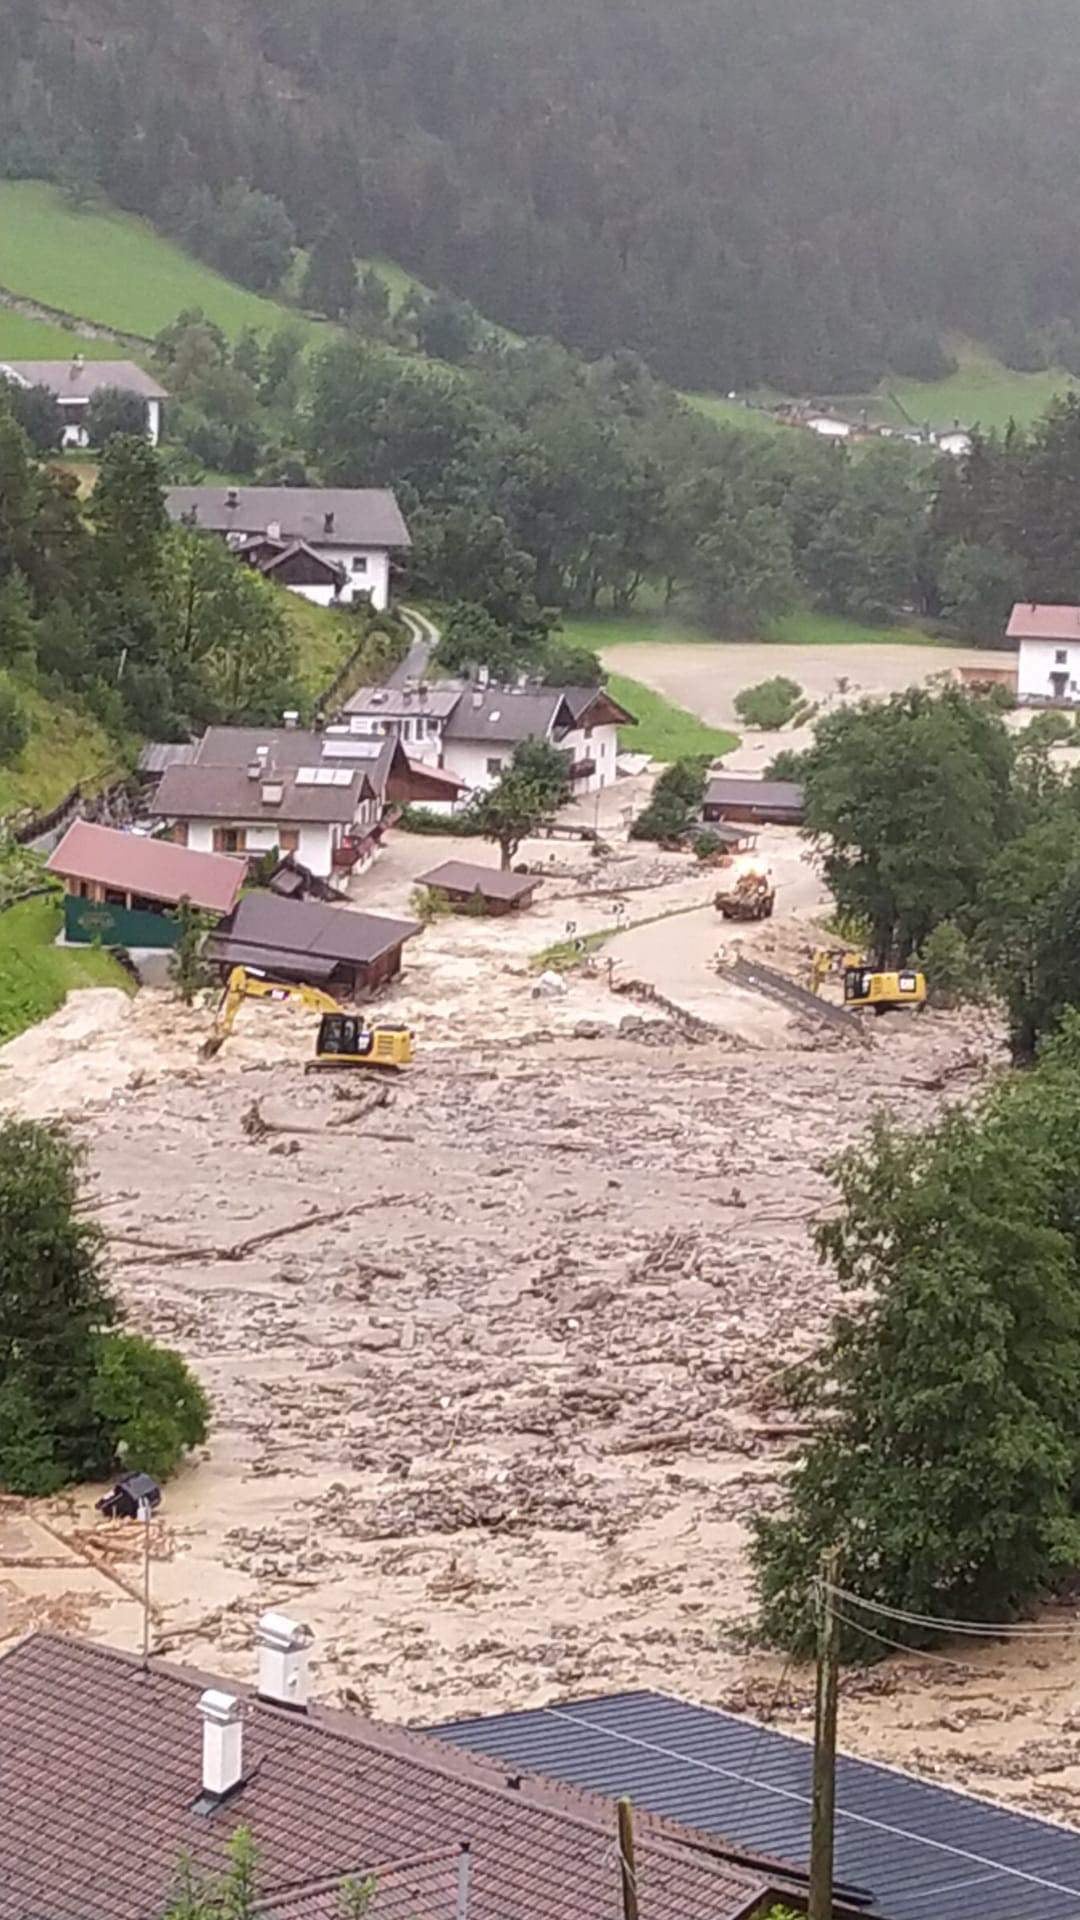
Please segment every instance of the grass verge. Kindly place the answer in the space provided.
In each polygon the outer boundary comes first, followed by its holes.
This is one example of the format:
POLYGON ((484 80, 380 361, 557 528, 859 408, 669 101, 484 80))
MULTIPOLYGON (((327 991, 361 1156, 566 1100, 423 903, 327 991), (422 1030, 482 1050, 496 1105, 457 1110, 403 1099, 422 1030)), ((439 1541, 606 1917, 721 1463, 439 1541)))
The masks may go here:
POLYGON ((729 752, 739 744, 739 735, 708 725, 696 716, 670 702, 663 696, 637 681, 619 674, 610 674, 606 683, 613 697, 636 716, 637 725, 619 729, 619 744, 625 751, 646 753, 656 760, 668 762, 692 755, 705 754, 715 757, 729 752))
POLYGON ((58 897, 28 900, 0 915, 0 1044, 56 1011, 63 1003, 68 992, 77 988, 114 987, 133 993, 135 985, 109 952, 95 948, 78 949, 57 947, 52 944, 62 924, 62 907, 58 897))
POLYGON ((91 784, 122 768, 124 753, 93 718, 65 702, 49 700, 40 690, 15 682, 15 690, 30 722, 30 739, 15 765, 0 767, 0 816, 28 807, 42 812, 55 804, 77 782, 91 784))
MULTIPOLYGON (((752 644, 766 649, 770 644, 825 646, 919 645, 949 648, 951 641, 909 625, 874 626, 804 608, 778 619, 764 635, 750 635, 734 644, 752 644)), ((707 645, 721 650, 727 643, 685 614, 644 611, 627 615, 601 614, 571 617, 563 623, 567 641, 597 650, 618 645, 707 645)))

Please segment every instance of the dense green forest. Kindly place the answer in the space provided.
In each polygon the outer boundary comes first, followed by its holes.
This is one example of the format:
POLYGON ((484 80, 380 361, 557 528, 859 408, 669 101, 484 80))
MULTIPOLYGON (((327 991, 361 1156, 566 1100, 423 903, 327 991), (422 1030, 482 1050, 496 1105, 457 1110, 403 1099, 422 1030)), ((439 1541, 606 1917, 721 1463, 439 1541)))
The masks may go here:
POLYGON ((62 0, 45 12, 32 0, 0 0, 0 171, 58 178, 78 191, 98 183, 117 204, 141 211, 249 284, 270 287, 288 269, 294 245, 322 250, 318 281, 333 300, 331 264, 343 244, 359 256, 385 252, 519 332, 557 337, 591 357, 625 346, 677 385, 726 389, 768 381, 786 389, 864 389, 888 367, 930 377, 943 366, 941 335, 956 328, 990 341, 1013 366, 1033 366, 1048 352, 1075 364, 1080 303, 1080 214, 1072 185, 1080 152, 1080 44, 1071 0, 1038 0, 1035 19, 1012 0, 910 0, 892 7, 844 0, 594 0, 592 7, 518 0, 399 0, 391 9, 374 0, 184 0, 174 9, 148 9, 137 0, 62 0))

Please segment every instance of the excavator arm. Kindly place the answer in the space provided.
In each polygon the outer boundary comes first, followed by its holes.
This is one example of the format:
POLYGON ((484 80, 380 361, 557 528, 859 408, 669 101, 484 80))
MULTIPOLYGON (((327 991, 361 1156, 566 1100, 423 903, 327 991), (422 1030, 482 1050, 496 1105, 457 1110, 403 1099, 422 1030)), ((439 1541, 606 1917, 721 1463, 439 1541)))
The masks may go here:
POLYGON ((202 1048, 203 1057, 212 1058, 219 1052, 232 1031, 239 1009, 246 998, 268 998, 277 1001, 294 1001, 313 1011, 321 1013, 337 1013, 343 1011, 339 1002, 326 992, 308 985, 274 981, 255 971, 237 965, 231 971, 218 1006, 213 1029, 202 1048))

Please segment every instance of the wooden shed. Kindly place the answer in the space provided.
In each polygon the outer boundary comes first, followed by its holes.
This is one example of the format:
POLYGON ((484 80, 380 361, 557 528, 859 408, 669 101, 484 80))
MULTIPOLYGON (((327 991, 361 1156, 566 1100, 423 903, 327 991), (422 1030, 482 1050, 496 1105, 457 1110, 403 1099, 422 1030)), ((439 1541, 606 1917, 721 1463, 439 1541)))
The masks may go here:
POLYGON ((449 904, 458 911, 480 911, 493 916, 524 910, 530 906, 541 876, 517 873, 463 861, 451 860, 418 877, 418 884, 444 897, 449 904))
POLYGON ((65 883, 65 938, 72 943, 144 949, 170 948, 176 944, 180 931, 176 911, 182 901, 207 914, 220 917, 234 907, 247 873, 244 861, 222 855, 191 850, 166 841, 77 820, 69 828, 47 862, 47 870, 65 883))
POLYGON ((702 807, 702 818, 706 823, 725 822, 767 823, 801 825, 804 818, 804 799, 802 787, 796 783, 717 774, 708 781, 702 807))
POLYGON ((363 1000, 401 972, 403 943, 422 930, 419 924, 318 902, 283 899, 272 893, 255 892, 246 896, 211 935, 206 948, 207 957, 226 976, 234 965, 255 968, 274 978, 326 987, 334 996, 363 1000))

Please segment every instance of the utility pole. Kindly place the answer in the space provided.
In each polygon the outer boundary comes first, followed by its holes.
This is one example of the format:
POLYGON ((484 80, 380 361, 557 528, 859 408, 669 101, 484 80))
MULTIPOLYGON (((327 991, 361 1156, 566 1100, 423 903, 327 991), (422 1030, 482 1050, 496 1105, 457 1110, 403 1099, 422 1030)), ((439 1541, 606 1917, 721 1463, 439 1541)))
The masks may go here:
POLYGON ((835 1770, 838 1698, 839 1626, 831 1590, 836 1585, 840 1551, 835 1547, 823 1554, 818 1586, 818 1632, 810 1876, 808 1911, 809 1920, 832 1920, 832 1898, 835 1812, 835 1770))
POLYGON ((633 1815, 631 1802, 626 1798, 620 1798, 617 1805, 619 1848, 622 1895, 623 1920, 638 1920, 638 1904, 633 1827, 633 1815))

